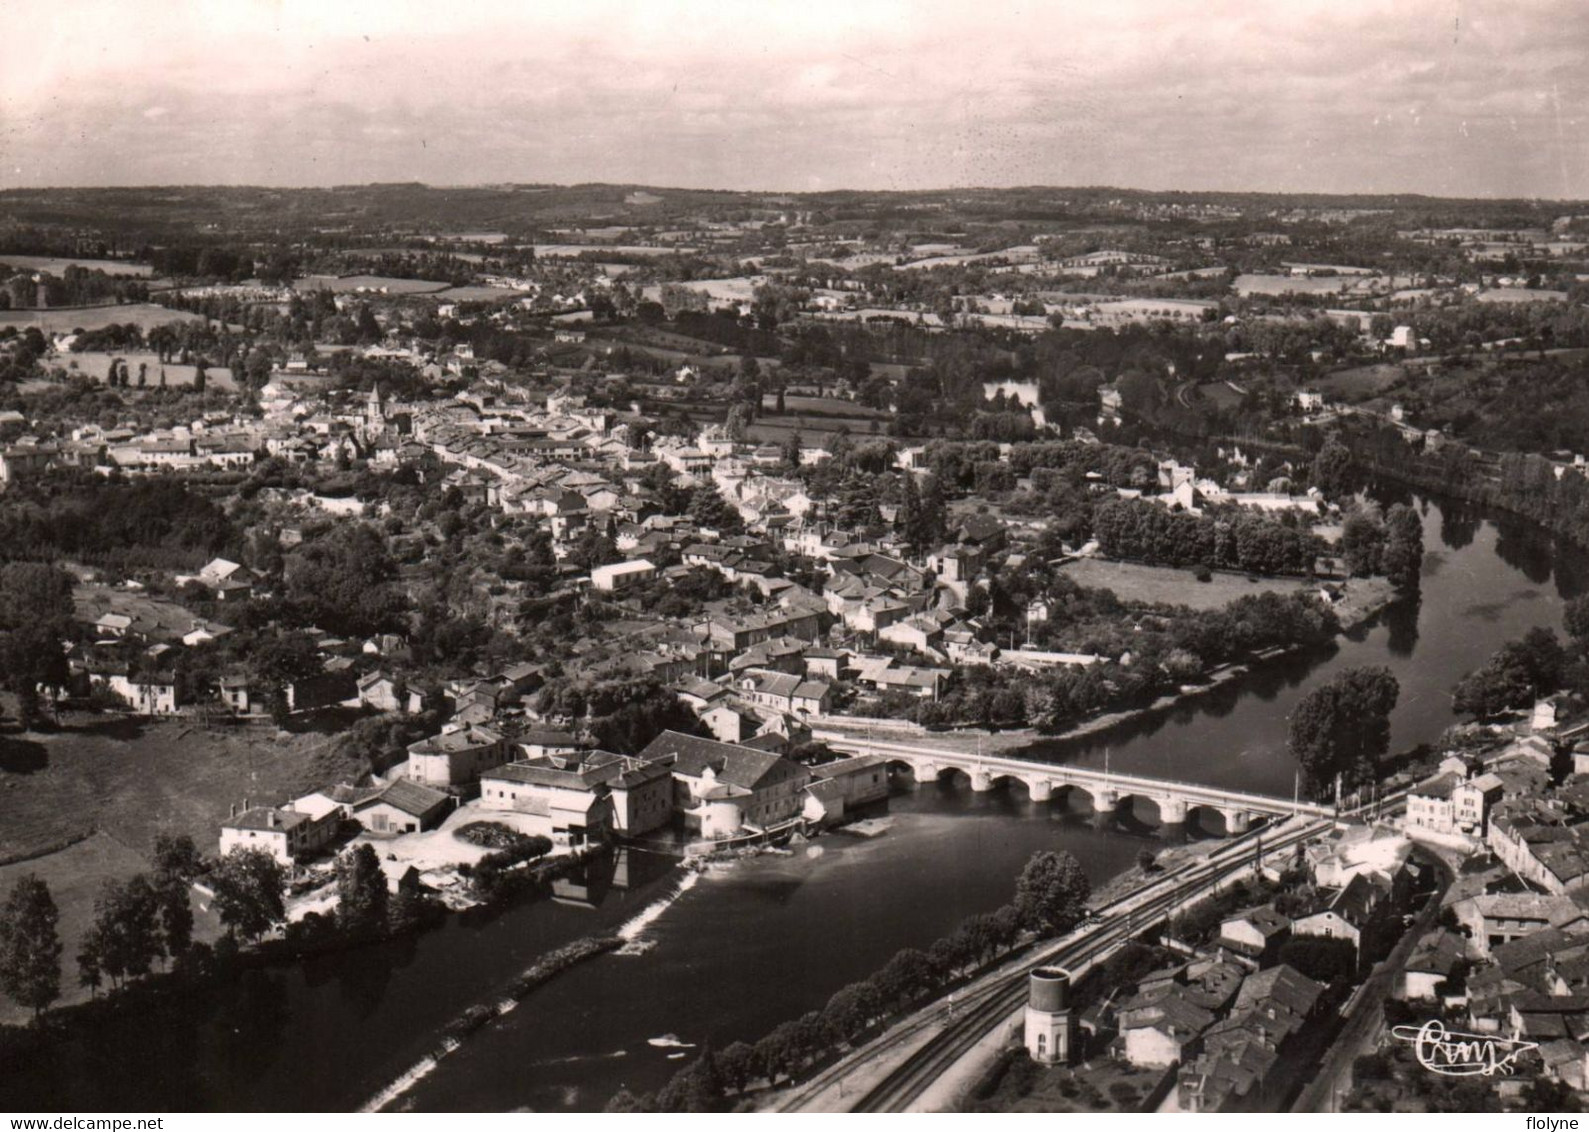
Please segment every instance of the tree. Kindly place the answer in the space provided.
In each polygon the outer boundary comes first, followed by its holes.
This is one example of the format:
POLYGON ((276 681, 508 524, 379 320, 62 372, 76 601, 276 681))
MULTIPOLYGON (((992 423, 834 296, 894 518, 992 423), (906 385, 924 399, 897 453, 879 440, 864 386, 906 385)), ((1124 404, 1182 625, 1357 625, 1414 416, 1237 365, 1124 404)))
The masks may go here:
POLYGON ((1064 935, 1085 917, 1091 892, 1090 882, 1077 859, 1070 852, 1045 850, 1035 853, 1025 866, 1017 882, 1015 905, 1025 926, 1043 935, 1064 935))
POLYGON ((170 876, 189 881, 202 870, 202 859, 190 835, 184 834, 174 836, 162 834, 156 836, 154 844, 154 856, 156 871, 161 877, 170 876))
POLYGON ((1278 955, 1279 962, 1318 982, 1344 990, 1350 987, 1358 968, 1357 947, 1349 940, 1312 937, 1300 937, 1283 943, 1278 955))
POLYGON ((736 442, 744 442, 747 438, 747 431, 754 418, 753 410, 748 403, 736 403, 730 409, 726 417, 725 429, 730 439, 736 442))
POLYGON ((355 933, 379 932, 387 925, 389 895, 387 883, 374 847, 366 842, 338 858, 336 865, 339 921, 345 930, 355 933))
POLYGON ((723 1049, 717 1056, 717 1067, 725 1087, 735 1092, 742 1092, 753 1078, 758 1074, 754 1047, 743 1041, 735 1041, 723 1049))
POLYGON ((1340 541, 1340 550, 1353 576, 1368 576, 1380 572, 1386 537, 1386 529, 1377 507, 1371 503, 1354 509, 1345 518, 1340 541))
POLYGON ((364 636, 405 626, 397 619, 403 600, 395 585, 398 567, 387 552, 383 538, 374 527, 363 523, 338 525, 330 534, 298 547, 285 561, 285 577, 288 600, 298 609, 303 621, 342 635, 364 636))
POLYGON ((1400 589, 1414 589, 1418 587, 1424 553, 1422 523, 1416 511, 1408 505, 1396 504, 1390 508, 1386 518, 1386 534, 1381 563, 1385 575, 1400 589))
POLYGON ((723 496, 714 483, 708 482, 699 485, 691 491, 686 513, 697 525, 721 531, 737 531, 741 524, 740 515, 723 496))
POLYGON ((658 1093, 656 1098, 658 1111, 665 1112, 704 1113, 724 1111, 726 1090, 709 1041, 695 1062, 674 1076, 658 1093))
POLYGON ((103 982, 103 948, 97 932, 90 930, 82 939, 76 959, 79 971, 79 985, 89 988, 91 992, 91 997, 97 997, 97 993, 103 982))
POLYGON ((1506 643, 1481 667, 1463 677, 1453 690, 1453 709, 1458 713, 1488 718, 1512 709, 1525 707, 1536 698, 1556 690, 1568 672, 1567 656, 1552 630, 1536 626, 1520 640, 1506 643))
POLYGON ((59 636, 74 615, 73 597, 75 580, 69 572, 55 565, 17 561, 0 568, 0 628, 14 629, 43 623, 59 636))
POLYGON ((1581 650, 1589 643, 1589 594, 1572 599, 1567 603, 1564 612, 1564 624, 1569 635, 1581 650))
POLYGON ((1399 697, 1399 685, 1390 670, 1379 666, 1349 669, 1303 698, 1291 716, 1289 749, 1300 765, 1312 791, 1318 792, 1340 774, 1354 781, 1372 777, 1389 741, 1389 717, 1399 697))
POLYGON ((1336 438, 1332 437, 1315 457, 1312 473, 1313 484, 1328 498, 1337 499, 1350 491, 1350 472, 1353 458, 1350 450, 1336 438))
POLYGON ((864 981, 846 985, 832 995, 824 1009, 824 1017, 835 1033, 848 1042, 865 1032, 880 1012, 880 1002, 877 990, 870 982, 864 981))
POLYGON ((604 1111, 611 1113, 632 1113, 656 1111, 654 1098, 647 1094, 636 1094, 625 1088, 621 1088, 606 1104, 604 1111))
POLYGON ((884 967, 873 976, 871 980, 883 1009, 891 1009, 915 1000, 932 988, 935 982, 935 966, 926 953, 914 948, 907 948, 895 954, 884 967))
POLYGON ((194 920, 189 891, 188 882, 176 873, 165 873, 156 877, 155 890, 160 918, 160 927, 166 952, 174 960, 186 952, 192 944, 194 920))
POLYGON ((95 902, 95 921, 91 932, 96 941, 99 966, 116 984, 148 974, 156 960, 165 954, 161 925, 161 900, 145 875, 138 874, 122 884, 110 878, 105 881, 95 902))
POLYGON ((801 1060, 797 1044, 797 1024, 793 1021, 784 1021, 759 1040, 754 1047, 756 1060, 765 1073, 769 1083, 775 1084, 781 1075, 791 1075, 798 1070, 801 1060))
POLYGON ((0 911, 0 990, 19 1005, 33 1010, 36 1022, 47 1007, 59 996, 61 945, 58 933, 58 910, 46 883, 30 872, 17 879, 0 911))
POLYGON ((259 849, 234 850, 222 857, 210 876, 211 886, 215 893, 214 906, 221 921, 234 934, 246 941, 257 940, 285 919, 283 894, 286 878, 284 869, 269 852, 259 849))

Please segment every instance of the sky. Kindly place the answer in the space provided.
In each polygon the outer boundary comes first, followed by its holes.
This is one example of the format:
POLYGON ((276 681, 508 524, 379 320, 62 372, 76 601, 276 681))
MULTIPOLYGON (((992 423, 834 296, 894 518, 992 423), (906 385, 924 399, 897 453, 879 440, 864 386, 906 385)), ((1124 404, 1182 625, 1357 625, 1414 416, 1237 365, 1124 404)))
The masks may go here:
POLYGON ((1589 198, 1589 4, 1579 0, 1009 0, 445 0, 7 0, 0 43, 0 187, 177 184, 315 185, 418 181, 439 185, 585 181, 749 190, 907 189, 1026 185, 1093 185, 1197 191, 1406 192, 1469 197, 1589 198))

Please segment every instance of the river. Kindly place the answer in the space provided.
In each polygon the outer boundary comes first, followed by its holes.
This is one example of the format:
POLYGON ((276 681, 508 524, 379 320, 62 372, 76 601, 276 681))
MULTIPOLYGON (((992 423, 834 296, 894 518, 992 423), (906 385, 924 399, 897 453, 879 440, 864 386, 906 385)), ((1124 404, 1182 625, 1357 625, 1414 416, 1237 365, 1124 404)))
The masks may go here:
MULTIPOLYGON (((1098 884, 1128 867, 1143 846, 1160 844, 1147 826, 1100 828, 1094 819, 1028 800, 1020 788, 975 796, 964 785, 934 784, 892 799, 881 836, 830 835, 796 852, 712 869, 680 893, 683 875, 666 857, 626 853, 556 895, 459 916, 417 938, 252 974, 219 1005, 165 1008, 155 1022, 103 1026, 89 1039, 58 1043, 43 1065, 0 1080, 0 1108, 103 1110, 205 1109, 332 1110, 355 1109, 402 1077, 437 1045, 437 1031, 471 1003, 497 1001, 505 983, 547 950, 573 938, 630 927, 640 954, 601 956, 555 979, 411 1083, 393 1107, 423 1110, 594 1109, 620 1086, 654 1089, 703 1041, 754 1040, 780 1021, 821 1006, 838 987, 869 974, 903 946, 925 946, 970 913, 992 910, 1009 898, 1020 866, 1036 848, 1069 848, 1098 884)), ((1396 749, 1433 741, 1451 721, 1449 687, 1502 643, 1539 624, 1560 628, 1562 605, 1589 582, 1589 557, 1509 520, 1489 521, 1470 508, 1420 499, 1427 551, 1420 598, 1397 603, 1329 651, 1279 660, 1206 696, 1084 739, 1039 744, 1043 757, 1288 796, 1294 768, 1285 750, 1286 716, 1301 694, 1344 667, 1387 664, 1402 684, 1391 735, 1396 749)))

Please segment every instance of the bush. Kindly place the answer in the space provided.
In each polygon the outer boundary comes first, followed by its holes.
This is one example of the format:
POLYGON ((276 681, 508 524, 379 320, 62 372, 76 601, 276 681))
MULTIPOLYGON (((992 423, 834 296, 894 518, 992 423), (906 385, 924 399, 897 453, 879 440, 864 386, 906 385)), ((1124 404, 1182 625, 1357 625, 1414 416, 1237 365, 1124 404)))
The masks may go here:
POLYGON ((1212 581, 1212 571, 1206 564, 1199 564, 1194 567, 1192 572, 1195 580, 1201 583, 1208 583, 1212 581))
POLYGON ((1118 1108, 1124 1111, 1134 1110, 1140 1104, 1141 1096, 1139 1090, 1128 1082, 1116 1081, 1109 1085, 1108 1092, 1118 1108))
POLYGON ((529 835, 524 834, 502 823, 493 821, 474 821, 461 826, 452 832, 455 837, 470 844, 494 850, 512 849, 529 839, 529 835))
POLYGON ((523 839, 510 846, 488 854, 479 863, 480 867, 508 868, 521 863, 537 859, 549 853, 554 845, 549 838, 539 835, 518 835, 523 839))

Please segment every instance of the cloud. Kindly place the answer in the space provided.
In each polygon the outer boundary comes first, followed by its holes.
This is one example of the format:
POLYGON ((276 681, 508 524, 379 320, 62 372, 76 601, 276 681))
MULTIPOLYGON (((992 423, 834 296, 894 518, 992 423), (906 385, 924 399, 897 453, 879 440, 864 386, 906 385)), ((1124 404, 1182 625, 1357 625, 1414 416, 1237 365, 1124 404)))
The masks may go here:
POLYGON ((1589 194, 1588 5, 1562 0, 1517 5, 1501 0, 1289 0, 1284 4, 1222 0, 1192 6, 1168 0, 1035 4, 1028 0, 806 0, 750 6, 713 0, 512 4, 281 0, 129 0, 59 5, 13 0, 23 10, 0 47, 0 164, 14 183, 106 183, 124 177, 289 184, 372 181, 612 180, 732 188, 917 187, 952 184, 1110 183, 1151 188, 1382 191, 1571 197, 1589 194))

